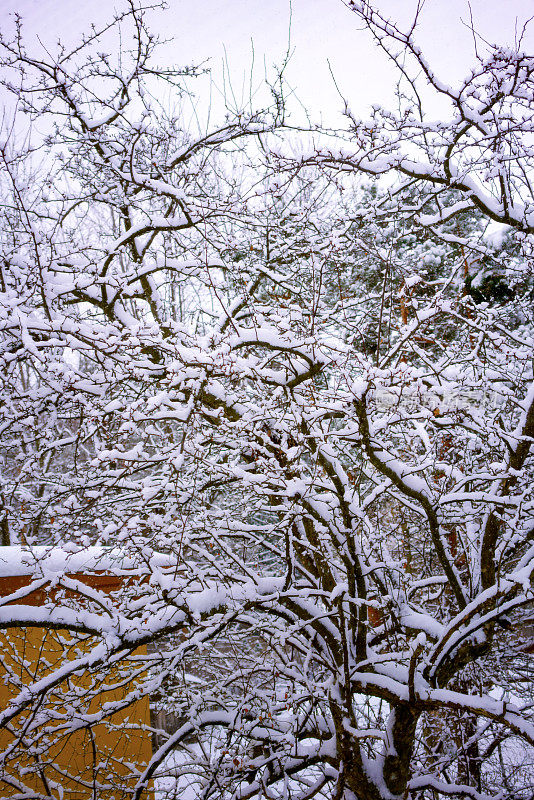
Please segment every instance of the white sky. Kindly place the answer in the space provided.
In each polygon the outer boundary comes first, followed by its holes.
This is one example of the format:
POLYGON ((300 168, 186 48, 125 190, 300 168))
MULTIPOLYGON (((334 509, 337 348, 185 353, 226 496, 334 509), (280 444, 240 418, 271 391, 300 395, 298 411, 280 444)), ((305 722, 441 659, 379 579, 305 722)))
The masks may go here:
MULTIPOLYGON (((338 0, 292 0, 291 46, 294 50, 287 76, 304 105, 311 109, 313 117, 328 116, 341 105, 329 71, 328 61, 343 93, 360 113, 373 102, 386 102, 391 98, 392 76, 383 57, 371 43, 368 34, 359 29, 357 18, 338 0)), ((203 61, 209 58, 216 80, 220 80, 225 48, 233 76, 234 86, 238 92, 244 74, 249 71, 253 41, 258 78, 263 72, 263 61, 269 66, 281 60, 287 48, 290 12, 290 0, 168 0, 168 11, 153 14, 153 28, 165 37, 174 37, 174 44, 166 48, 165 57, 179 64, 203 61)), ((0 24, 5 33, 12 25, 10 16, 15 10, 23 17, 28 41, 39 37, 49 47, 59 38, 71 43, 92 22, 97 24, 107 19, 113 8, 122 5, 109 0, 0 0, 0 24)), ((461 20, 469 21, 468 0, 427 0, 418 39, 438 73, 449 83, 462 76, 472 61, 472 36, 461 20)), ((513 45, 516 32, 534 11, 532 0, 470 0, 476 29, 489 41, 513 45)), ((417 0, 376 0, 377 8, 400 23, 410 20, 417 0)), ((534 52, 534 21, 523 48, 534 52)))

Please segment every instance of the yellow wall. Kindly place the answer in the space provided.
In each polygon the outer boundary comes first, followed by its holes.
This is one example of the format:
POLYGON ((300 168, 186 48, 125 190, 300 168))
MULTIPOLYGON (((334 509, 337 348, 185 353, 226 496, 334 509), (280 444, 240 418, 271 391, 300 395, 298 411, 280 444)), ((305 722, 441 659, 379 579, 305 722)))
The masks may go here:
MULTIPOLYGON (((131 664, 123 662, 108 673, 86 671, 66 681, 47 696, 43 706, 35 703, 12 721, 10 730, 0 728, 0 798, 10 798, 28 789, 63 800, 123 800, 128 797, 138 778, 138 771, 145 767, 152 754, 148 697, 144 697, 102 723, 92 723, 91 715, 99 711, 104 703, 123 699, 135 685, 129 675, 131 664), (72 733, 72 720, 77 720, 80 728, 72 733)), ((31 628, 0 633, 0 709, 4 710, 19 692, 56 668, 86 651, 95 643, 89 639, 75 640, 65 632, 31 628)), ((152 800, 152 791, 143 796, 152 800)), ((136 655, 144 654, 144 648, 136 651, 136 655)))

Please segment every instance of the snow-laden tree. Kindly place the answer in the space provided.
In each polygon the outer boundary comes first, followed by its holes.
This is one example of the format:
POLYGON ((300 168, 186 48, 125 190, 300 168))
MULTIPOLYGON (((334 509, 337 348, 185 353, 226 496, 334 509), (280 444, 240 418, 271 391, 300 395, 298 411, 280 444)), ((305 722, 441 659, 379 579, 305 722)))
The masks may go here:
MULTIPOLYGON (((81 726, 90 729, 145 693, 175 715, 174 732, 160 732, 151 762, 130 765, 122 795, 141 799, 155 776, 171 797, 378 800, 463 796, 480 800, 531 797, 534 729, 525 619, 532 613, 534 401, 532 299, 532 58, 500 48, 491 49, 458 89, 439 83, 415 43, 365 3, 351 3, 412 88, 399 91, 400 113, 376 109, 370 123, 359 122, 347 108, 348 129, 318 136, 316 149, 297 159, 287 157, 288 143, 273 144, 284 92, 274 89, 275 112, 230 115, 221 126, 194 134, 158 105, 156 82, 163 78, 185 99, 191 71, 161 71, 150 65, 152 44, 140 12, 132 8, 119 22, 137 32, 132 53, 105 57, 95 33, 80 50, 33 58, 19 41, 3 43, 4 65, 26 111, 49 130, 38 151, 3 145, 2 356, 3 360, 2 489, 4 543, 21 544, 34 567, 34 583, 1 603, 0 624, 7 632, 21 625, 65 629, 84 643, 76 659, 15 690, 0 720, 17 742, 2 753, 0 776, 8 775, 19 752, 32 748, 34 772, 47 773, 51 739, 81 726), (127 575, 128 587, 112 596, 73 578, 68 559, 79 561, 88 545, 109 546, 101 566, 127 575), (448 103, 441 123, 427 123, 409 59, 419 76, 448 103), (137 676, 132 693, 93 709, 99 685, 124 685, 124 669, 137 676), (51 592, 40 611, 23 602, 32 585, 51 592), (95 679, 82 697, 75 680, 84 667, 95 679), (390 176, 385 183, 358 186, 361 173, 390 176), (59 559, 52 547, 68 542, 68 553, 59 559)), ((58 787, 48 779, 40 797, 57 797, 58 787)), ((95 769, 93 792, 102 792, 103 775, 95 769)))

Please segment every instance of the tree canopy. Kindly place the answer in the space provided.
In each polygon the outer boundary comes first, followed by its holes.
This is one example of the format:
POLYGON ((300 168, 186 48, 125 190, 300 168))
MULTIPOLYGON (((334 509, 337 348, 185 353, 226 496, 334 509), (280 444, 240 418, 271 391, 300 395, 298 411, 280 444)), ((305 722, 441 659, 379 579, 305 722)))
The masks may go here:
MULTIPOLYGON (((0 281, 2 576, 21 566, 28 579, 0 600, 0 625, 7 640, 19 627, 68 631, 78 654, 23 682, 3 663, 11 700, 0 712, 0 724, 13 738, 0 755, 0 778, 22 797, 57 798, 61 791, 49 744, 82 727, 91 730, 146 696, 174 722, 154 735, 153 755, 115 778, 115 797, 145 798, 156 780, 161 796, 243 800, 247 798, 365 800, 466 797, 476 800, 529 800, 534 785, 532 695, 528 632, 532 616, 534 555, 533 194, 534 59, 521 52, 486 46, 463 84, 449 88, 433 71, 414 39, 364 1, 347 3, 399 71, 399 109, 374 108, 371 120, 359 120, 347 104, 345 128, 296 131, 285 114, 283 75, 271 87, 272 107, 228 112, 220 122, 186 126, 181 108, 198 70, 158 68, 144 10, 132 2, 111 24, 121 31, 121 52, 105 54, 100 47, 111 28, 92 32, 75 48, 42 58, 28 51, 21 35, 1 43, 3 75, 41 135, 2 141, 2 247, 0 281), (428 121, 423 101, 428 90, 440 95, 448 110, 440 122, 428 121), (82 573, 119 575, 123 588, 110 591, 83 580, 82 573), (129 684, 128 691, 94 707, 101 692, 129 684), (84 670, 94 678, 81 692, 75 678, 84 670), (29 747, 34 760, 21 774, 17 767, 29 747), (161 84, 174 95, 174 105, 163 106, 161 84), (29 788, 30 773, 39 776, 39 789, 29 788), (43 592, 39 609, 29 598, 43 592)), ((92 792, 109 791, 110 775, 95 765, 92 792)))

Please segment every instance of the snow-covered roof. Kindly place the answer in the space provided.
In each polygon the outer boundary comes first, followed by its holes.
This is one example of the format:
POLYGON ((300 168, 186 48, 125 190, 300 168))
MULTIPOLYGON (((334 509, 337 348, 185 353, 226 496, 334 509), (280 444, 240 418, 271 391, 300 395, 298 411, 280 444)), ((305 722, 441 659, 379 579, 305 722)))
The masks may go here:
MULTIPOLYGON (((116 548, 101 546, 92 546, 81 549, 67 544, 63 547, 49 546, 37 546, 33 547, 16 545, 10 546, 0 546, 0 578, 12 576, 53 573, 69 573, 118 572, 138 570, 141 565, 139 560, 116 548)), ((173 566, 175 560, 163 554, 155 554, 151 559, 155 567, 173 566)))

